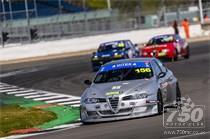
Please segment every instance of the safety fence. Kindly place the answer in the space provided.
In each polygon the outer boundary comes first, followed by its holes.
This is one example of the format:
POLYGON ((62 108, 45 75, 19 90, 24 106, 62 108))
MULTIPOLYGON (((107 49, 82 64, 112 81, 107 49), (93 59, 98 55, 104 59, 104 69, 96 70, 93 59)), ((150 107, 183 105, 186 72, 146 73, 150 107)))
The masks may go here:
MULTIPOLYGON (((178 20, 179 25, 183 19, 186 18, 190 21, 191 24, 198 23, 200 15, 198 6, 184 6, 186 7, 172 8, 163 7, 155 13, 147 13, 140 10, 135 10, 132 12, 123 13, 119 10, 116 9, 112 10, 108 10, 86 11, 78 13, 70 14, 66 14, 56 15, 48 17, 41 17, 29 19, 12 20, 8 20, 1 23, 1 31, 6 33, 6 44, 13 43, 32 43, 42 41, 59 39, 64 38, 70 38, 90 35, 94 35, 108 33, 125 31, 132 30, 151 28, 161 27, 166 26, 171 26, 174 20, 178 20)), ((205 6, 203 9, 204 15, 210 16, 210 10, 208 6, 205 6)), ((1 34, 1 40, 5 40, 1 34)))

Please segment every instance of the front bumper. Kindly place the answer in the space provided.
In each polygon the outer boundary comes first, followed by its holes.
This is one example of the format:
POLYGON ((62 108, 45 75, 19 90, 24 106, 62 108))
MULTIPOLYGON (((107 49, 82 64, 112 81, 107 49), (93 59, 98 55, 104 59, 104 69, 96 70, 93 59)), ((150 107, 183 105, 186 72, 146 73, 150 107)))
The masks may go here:
POLYGON ((86 123, 103 122, 108 121, 112 121, 126 119, 134 118, 138 117, 142 117, 152 115, 154 115, 158 113, 157 107, 157 103, 155 102, 150 103, 146 103, 146 100, 140 100, 136 101, 124 101, 120 102, 119 106, 118 106, 117 110, 113 110, 113 108, 106 103, 96 104, 85 104, 87 105, 82 104, 81 107, 81 121, 86 123), (122 105, 123 103, 123 107, 122 105))
POLYGON ((174 56, 174 55, 171 51, 165 52, 159 51, 155 51, 157 52, 142 52, 142 57, 155 57, 161 59, 173 58, 174 56))

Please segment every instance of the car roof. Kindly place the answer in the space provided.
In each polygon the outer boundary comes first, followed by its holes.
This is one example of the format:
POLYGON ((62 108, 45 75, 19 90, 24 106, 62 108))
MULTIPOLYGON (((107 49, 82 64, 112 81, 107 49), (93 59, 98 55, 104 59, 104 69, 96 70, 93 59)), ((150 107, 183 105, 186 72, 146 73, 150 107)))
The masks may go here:
POLYGON ((167 36, 175 36, 175 34, 164 34, 162 35, 158 35, 153 37, 153 38, 157 38, 167 36))
POLYGON ((115 64, 121 64, 131 62, 149 62, 150 64, 151 61, 157 59, 152 57, 152 58, 147 57, 149 58, 140 58, 126 59, 113 61, 105 64, 104 66, 115 64))
POLYGON ((120 42, 125 41, 123 42, 127 41, 131 41, 127 39, 125 40, 118 40, 112 41, 101 43, 101 45, 104 44, 117 42, 120 42))

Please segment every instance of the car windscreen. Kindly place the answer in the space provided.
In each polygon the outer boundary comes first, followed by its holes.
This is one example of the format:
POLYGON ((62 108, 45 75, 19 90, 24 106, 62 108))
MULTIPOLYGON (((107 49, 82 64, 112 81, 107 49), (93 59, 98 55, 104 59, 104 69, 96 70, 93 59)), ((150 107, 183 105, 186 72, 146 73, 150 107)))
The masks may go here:
POLYGON ((152 68, 148 67, 137 67, 135 68, 124 68, 120 69, 112 70, 101 72, 98 73, 95 78, 94 83, 106 83, 111 82, 126 81, 130 80, 147 79, 153 77, 153 73, 152 68))
POLYGON ((174 37, 171 35, 167 35, 165 36, 160 36, 153 38, 150 40, 149 41, 147 44, 147 46, 154 45, 158 45, 168 43, 174 42, 174 37))
POLYGON ((121 50, 125 49, 125 45, 126 46, 124 42, 122 41, 120 42, 113 42, 101 44, 98 49, 98 52, 104 52, 117 50, 121 50))

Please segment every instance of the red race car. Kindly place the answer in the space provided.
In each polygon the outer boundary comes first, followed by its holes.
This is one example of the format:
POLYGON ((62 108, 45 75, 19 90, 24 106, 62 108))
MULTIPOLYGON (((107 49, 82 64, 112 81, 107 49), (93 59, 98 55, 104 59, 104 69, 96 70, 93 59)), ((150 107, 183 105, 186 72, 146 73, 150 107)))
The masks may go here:
POLYGON ((155 57, 161 59, 169 59, 173 61, 176 61, 180 56, 186 58, 184 59, 188 59, 190 56, 189 46, 187 42, 182 38, 178 35, 170 34, 166 35, 164 35, 156 36, 149 40, 149 42, 140 50, 141 52, 141 56, 144 57, 155 57))

